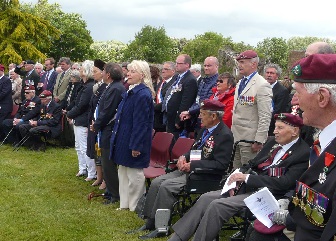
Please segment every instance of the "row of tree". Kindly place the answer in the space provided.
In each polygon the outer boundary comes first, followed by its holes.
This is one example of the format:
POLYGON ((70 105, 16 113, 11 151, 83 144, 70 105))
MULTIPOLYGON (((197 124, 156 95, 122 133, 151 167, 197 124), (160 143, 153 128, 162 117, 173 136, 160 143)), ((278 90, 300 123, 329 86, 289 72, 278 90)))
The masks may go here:
MULTIPOLYGON (((308 37, 294 37, 287 40, 283 38, 267 38, 253 46, 242 42, 235 43, 231 37, 225 37, 221 34, 213 32, 206 32, 191 39, 181 38, 172 38, 167 35, 164 27, 143 26, 139 32, 135 34, 134 40, 126 44, 116 40, 94 42, 86 25, 80 14, 74 13, 64 13, 59 4, 49 4, 47 0, 40 0, 35 4, 20 4, 18 0, 0 0, 0 62, 7 65, 12 62, 20 62, 24 59, 42 60, 47 57, 53 57, 57 60, 63 56, 69 57, 74 61, 99 58, 105 61, 123 62, 138 59, 146 60, 150 63, 161 63, 168 60, 174 60, 179 53, 188 53, 192 58, 194 63, 202 63, 207 56, 217 56, 223 52, 231 56, 248 49, 256 50, 265 63, 277 63, 286 71, 289 65, 289 56, 292 51, 303 51, 311 43, 317 41, 325 41, 336 47, 336 42, 326 38, 308 37)), ((221 70, 228 70, 223 61, 221 70)))

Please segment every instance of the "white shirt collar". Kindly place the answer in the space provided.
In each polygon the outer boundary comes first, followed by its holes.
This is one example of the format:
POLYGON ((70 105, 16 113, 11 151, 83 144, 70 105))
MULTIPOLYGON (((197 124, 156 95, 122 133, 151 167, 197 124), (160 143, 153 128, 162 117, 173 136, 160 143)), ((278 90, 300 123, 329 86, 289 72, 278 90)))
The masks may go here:
POLYGON ((333 121, 333 122, 323 129, 319 135, 319 139, 321 148, 321 154, 324 150, 336 136, 336 120, 333 121))

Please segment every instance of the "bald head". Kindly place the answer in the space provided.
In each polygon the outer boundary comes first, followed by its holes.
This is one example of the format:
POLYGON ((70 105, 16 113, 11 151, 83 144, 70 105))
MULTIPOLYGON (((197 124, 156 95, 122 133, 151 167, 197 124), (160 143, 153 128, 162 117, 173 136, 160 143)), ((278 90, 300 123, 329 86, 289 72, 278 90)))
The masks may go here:
POLYGON ((333 54, 334 52, 333 48, 327 43, 325 42, 315 42, 311 44, 307 47, 305 54, 305 57, 307 57, 313 54, 333 54))

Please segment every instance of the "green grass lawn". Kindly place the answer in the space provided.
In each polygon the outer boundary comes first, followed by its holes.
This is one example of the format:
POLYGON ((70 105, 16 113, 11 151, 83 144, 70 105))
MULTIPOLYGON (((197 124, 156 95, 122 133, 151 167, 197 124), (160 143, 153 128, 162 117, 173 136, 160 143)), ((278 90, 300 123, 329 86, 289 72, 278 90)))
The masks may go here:
MULTIPOLYGON (((85 182, 83 177, 78 178, 74 175, 78 172, 78 163, 75 148, 67 149, 48 147, 46 152, 34 152, 23 148, 13 153, 11 145, 5 145, 0 148, 0 184, 1 190, 0 207, 0 240, 124 240, 138 240, 138 234, 126 235, 125 232, 139 227, 144 223, 135 213, 128 211, 116 211, 120 204, 103 205, 101 196, 88 202, 87 196, 91 191, 99 192, 98 187, 92 187, 90 182, 85 182)), ((167 240, 167 237, 155 240, 167 240)))

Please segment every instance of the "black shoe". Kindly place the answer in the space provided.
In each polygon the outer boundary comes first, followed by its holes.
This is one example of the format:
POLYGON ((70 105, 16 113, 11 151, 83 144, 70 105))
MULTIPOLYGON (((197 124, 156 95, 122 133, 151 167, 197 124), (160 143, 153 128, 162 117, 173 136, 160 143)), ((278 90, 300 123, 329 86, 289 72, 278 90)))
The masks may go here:
POLYGON ((119 202, 119 199, 115 198, 110 197, 112 198, 108 198, 102 203, 105 205, 107 205, 119 202))
POLYGON ((127 231, 126 234, 132 234, 144 231, 148 231, 151 230, 147 228, 146 225, 141 226, 140 228, 133 230, 127 231))
POLYGON ((155 230, 145 235, 139 236, 139 239, 143 240, 155 238, 164 237, 169 235, 167 231, 167 233, 159 233, 159 232, 156 228, 155 230))

